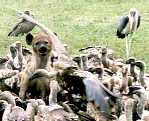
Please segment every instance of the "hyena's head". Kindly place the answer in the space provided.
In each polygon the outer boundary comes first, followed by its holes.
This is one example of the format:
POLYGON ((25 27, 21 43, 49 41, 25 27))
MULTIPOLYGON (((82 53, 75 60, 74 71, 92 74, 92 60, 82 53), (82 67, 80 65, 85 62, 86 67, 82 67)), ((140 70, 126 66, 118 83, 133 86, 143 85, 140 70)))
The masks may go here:
POLYGON ((29 33, 26 37, 26 42, 28 45, 32 45, 33 51, 35 53, 40 56, 46 56, 50 54, 52 50, 52 37, 51 37, 44 33, 38 33, 35 37, 31 34, 29 33))

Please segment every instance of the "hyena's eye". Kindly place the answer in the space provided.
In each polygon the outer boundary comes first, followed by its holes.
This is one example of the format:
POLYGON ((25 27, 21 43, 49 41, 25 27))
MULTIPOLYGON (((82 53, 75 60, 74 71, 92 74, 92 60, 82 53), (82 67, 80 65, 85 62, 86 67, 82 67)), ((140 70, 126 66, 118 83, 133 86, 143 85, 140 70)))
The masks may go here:
POLYGON ((37 42, 36 45, 39 45, 39 42, 37 42))
POLYGON ((46 44, 48 44, 47 40, 45 43, 46 44))

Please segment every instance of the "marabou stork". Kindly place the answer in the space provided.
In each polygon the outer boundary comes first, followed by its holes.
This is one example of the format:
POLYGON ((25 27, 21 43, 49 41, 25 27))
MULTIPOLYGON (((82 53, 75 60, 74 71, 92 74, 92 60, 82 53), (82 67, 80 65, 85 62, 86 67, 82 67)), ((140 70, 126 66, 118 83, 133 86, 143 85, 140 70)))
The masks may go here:
POLYGON ((122 39, 126 37, 126 55, 128 59, 129 55, 129 54, 131 46, 131 40, 132 39, 128 40, 128 35, 132 35, 135 31, 136 33, 136 31, 140 25, 140 22, 141 18, 140 14, 136 8, 131 8, 129 11, 128 15, 122 16, 119 22, 119 24, 117 28, 117 37, 122 39))

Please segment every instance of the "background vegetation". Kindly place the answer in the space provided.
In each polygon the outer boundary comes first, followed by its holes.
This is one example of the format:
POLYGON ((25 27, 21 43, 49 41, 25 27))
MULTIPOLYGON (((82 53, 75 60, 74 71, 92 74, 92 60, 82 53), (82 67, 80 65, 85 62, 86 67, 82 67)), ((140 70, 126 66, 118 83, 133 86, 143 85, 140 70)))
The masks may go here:
MULTIPOLYGON (((18 11, 31 10, 34 14, 36 19, 45 24, 49 28, 57 33, 59 37, 64 43, 68 44, 70 53, 74 54, 78 53, 78 49, 90 45, 105 46, 113 49, 115 56, 125 58, 125 41, 116 37, 116 28, 118 20, 121 15, 126 15, 131 7, 135 7, 141 12, 142 18, 141 25, 139 29, 133 37, 133 42, 132 46, 131 55, 146 62, 148 70, 149 62, 149 14, 149 0, 0 0, 0 56, 4 56, 7 53, 9 45, 15 41, 21 41, 25 44, 25 36, 15 37, 8 37, 7 34, 12 28, 18 20, 17 13, 18 11)), ((33 31, 33 34, 40 30, 36 27, 33 31)))

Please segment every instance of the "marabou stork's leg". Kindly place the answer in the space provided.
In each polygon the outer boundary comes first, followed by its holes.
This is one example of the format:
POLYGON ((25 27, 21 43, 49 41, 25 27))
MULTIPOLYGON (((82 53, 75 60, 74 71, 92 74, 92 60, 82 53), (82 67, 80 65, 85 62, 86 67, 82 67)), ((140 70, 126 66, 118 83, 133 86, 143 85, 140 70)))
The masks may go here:
POLYGON ((126 59, 128 59, 129 55, 129 49, 128 46, 129 48, 128 43, 129 42, 128 39, 129 41, 128 35, 125 40, 125 47, 126 55, 126 59))
POLYGON ((126 59, 128 59, 130 55, 131 51, 132 38, 132 34, 130 34, 126 37, 125 41, 126 51, 126 59))
POLYGON ((129 57, 131 55, 131 51, 132 41, 133 37, 132 39, 132 34, 129 34, 128 37, 128 49, 129 57))

